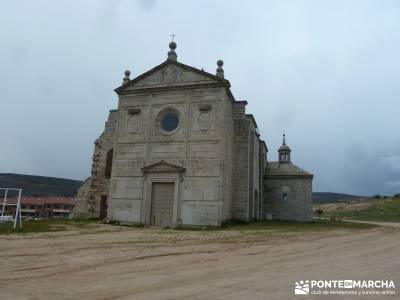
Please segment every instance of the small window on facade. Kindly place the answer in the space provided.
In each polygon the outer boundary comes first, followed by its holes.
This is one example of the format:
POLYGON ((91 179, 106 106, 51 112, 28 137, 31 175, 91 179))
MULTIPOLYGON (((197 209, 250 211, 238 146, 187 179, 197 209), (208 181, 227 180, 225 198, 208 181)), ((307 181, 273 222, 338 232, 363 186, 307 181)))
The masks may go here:
POLYGON ((287 201, 288 201, 290 189, 290 186, 282 186, 281 193, 282 191, 282 201, 286 202, 287 201))
POLYGON ((287 192, 283 192, 282 195, 282 201, 287 202, 288 200, 288 193, 287 192))

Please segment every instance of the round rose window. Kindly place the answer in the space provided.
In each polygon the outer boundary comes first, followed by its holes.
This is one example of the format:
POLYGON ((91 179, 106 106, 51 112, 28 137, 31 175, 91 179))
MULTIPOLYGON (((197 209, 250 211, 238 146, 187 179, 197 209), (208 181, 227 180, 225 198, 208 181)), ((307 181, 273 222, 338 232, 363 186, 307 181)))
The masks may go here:
POLYGON ((174 112, 172 112, 170 111, 163 116, 161 120, 161 126, 163 130, 169 132, 173 131, 178 127, 179 123, 179 119, 178 115, 174 112))

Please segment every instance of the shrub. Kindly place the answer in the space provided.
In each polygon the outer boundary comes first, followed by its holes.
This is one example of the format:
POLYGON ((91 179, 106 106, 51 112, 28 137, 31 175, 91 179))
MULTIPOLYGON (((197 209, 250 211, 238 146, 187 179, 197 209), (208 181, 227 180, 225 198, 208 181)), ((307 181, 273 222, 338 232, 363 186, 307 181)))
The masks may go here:
POLYGON ((223 228, 232 226, 237 225, 244 225, 250 223, 248 222, 243 220, 237 219, 228 219, 230 220, 226 220, 222 222, 221 227, 223 227, 223 228))
POLYGON ((330 216, 330 221, 335 222, 339 221, 340 220, 337 216, 333 215, 330 216))
POLYGON ((319 216, 320 216, 325 212, 320 208, 319 208, 315 210, 315 214, 319 216))

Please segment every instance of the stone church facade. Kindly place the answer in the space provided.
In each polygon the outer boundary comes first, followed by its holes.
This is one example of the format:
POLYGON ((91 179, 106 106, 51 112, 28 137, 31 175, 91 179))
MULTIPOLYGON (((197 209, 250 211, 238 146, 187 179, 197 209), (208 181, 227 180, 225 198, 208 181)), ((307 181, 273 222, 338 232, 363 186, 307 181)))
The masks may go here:
POLYGON ((84 183, 79 191, 72 217, 90 217, 165 227, 194 226, 219 226, 223 221, 231 219, 252 220, 272 219, 302 221, 312 221, 312 175, 292 164, 290 158, 290 149, 284 141, 279 151, 279 162, 267 161, 267 145, 260 137, 254 117, 246 112, 247 101, 237 101, 231 93, 229 81, 224 78, 223 63, 220 59, 215 75, 178 62, 175 42, 171 42, 167 60, 149 71, 131 80, 130 72, 126 70, 122 85, 115 90, 119 97, 118 109, 110 111, 104 131, 95 143, 91 176, 84 183))

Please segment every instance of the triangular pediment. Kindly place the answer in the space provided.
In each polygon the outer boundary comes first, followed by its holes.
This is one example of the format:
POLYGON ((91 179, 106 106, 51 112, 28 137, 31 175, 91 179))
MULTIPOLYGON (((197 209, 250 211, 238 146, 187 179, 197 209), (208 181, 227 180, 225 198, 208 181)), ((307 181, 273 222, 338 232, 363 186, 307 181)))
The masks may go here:
POLYGON ((144 173, 154 173, 173 172, 184 172, 185 170, 185 168, 171 163, 166 162, 162 160, 162 161, 143 167, 142 169, 144 173))
POLYGON ((117 93, 146 88, 153 88, 175 86, 210 84, 220 84, 229 85, 229 81, 206 72, 175 61, 168 60, 149 71, 129 81, 116 89, 115 90, 117 93))

